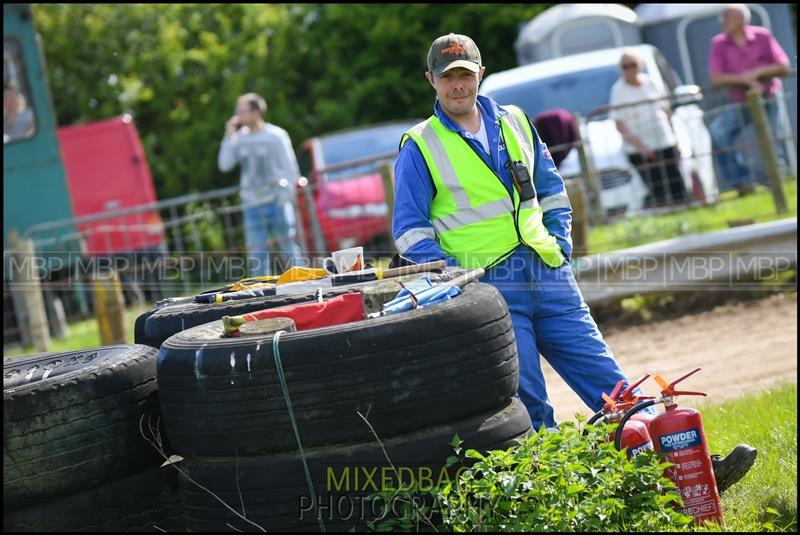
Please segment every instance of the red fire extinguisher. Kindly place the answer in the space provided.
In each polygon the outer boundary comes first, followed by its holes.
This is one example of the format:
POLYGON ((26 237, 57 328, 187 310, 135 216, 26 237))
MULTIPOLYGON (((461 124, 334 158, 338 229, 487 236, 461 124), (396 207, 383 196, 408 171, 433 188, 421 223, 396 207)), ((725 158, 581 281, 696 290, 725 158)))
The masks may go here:
MULTIPOLYGON (((668 384, 661 376, 656 375, 655 380, 661 387, 661 397, 641 402, 627 412, 621 419, 618 429, 624 429, 625 424, 641 409, 659 403, 664 403, 666 411, 652 418, 648 427, 656 452, 665 454, 667 460, 675 465, 667 470, 667 475, 677 484, 683 503, 682 512, 694 517, 696 523, 703 523, 708 520, 713 520, 721 524, 723 520, 721 504, 700 413, 696 409, 678 407, 675 398, 679 395, 706 395, 705 393, 675 390, 675 385, 702 369, 698 368, 668 384)), ((619 435, 615 441, 616 448, 621 450, 622 444, 619 435)))
MULTIPOLYGON (((638 396, 633 393, 636 388, 650 376, 646 374, 623 390, 624 380, 619 381, 609 395, 603 393, 602 397, 606 403, 603 407, 588 420, 587 424, 591 425, 598 421, 604 421, 608 423, 619 423, 624 415, 635 406, 639 401, 654 398, 647 396, 638 396)), ((653 443, 646 422, 633 419, 623 428, 619 427, 610 436, 608 440, 614 442, 618 430, 622 429, 622 436, 619 448, 627 448, 627 454, 628 458, 647 450, 653 450, 653 443)))

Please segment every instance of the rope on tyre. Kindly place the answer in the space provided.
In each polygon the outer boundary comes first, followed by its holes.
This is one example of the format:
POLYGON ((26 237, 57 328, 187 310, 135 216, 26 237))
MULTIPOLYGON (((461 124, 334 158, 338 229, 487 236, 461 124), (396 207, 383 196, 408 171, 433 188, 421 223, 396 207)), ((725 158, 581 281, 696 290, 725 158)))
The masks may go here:
POLYGON ((317 516, 318 523, 322 532, 326 532, 317 504, 316 495, 307 462, 301 442, 299 433, 289 395, 279 351, 279 341, 280 335, 287 331, 282 330, 275 333, 273 339, 273 353, 279 380, 281 385, 285 402, 287 406, 288 412, 301 457, 309 490, 311 494, 312 503, 317 516))

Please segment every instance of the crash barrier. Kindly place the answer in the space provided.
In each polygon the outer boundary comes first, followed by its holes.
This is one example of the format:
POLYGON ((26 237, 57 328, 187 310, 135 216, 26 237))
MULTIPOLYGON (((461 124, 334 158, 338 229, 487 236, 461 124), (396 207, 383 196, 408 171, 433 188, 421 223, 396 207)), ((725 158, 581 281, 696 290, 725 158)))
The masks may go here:
POLYGON ((779 274, 797 266, 797 218, 791 218, 771 222, 740 227, 705 234, 685 236, 604 254, 589 255, 573 260, 572 266, 580 289, 586 302, 591 305, 598 304, 638 294, 679 291, 728 291, 763 287, 764 282, 780 283, 779 274))
MULTIPOLYGON (((734 189, 746 195, 756 184, 764 184, 774 193, 776 213, 786 212, 786 202, 781 184, 783 177, 796 176, 796 124, 791 122, 788 111, 796 95, 784 89, 773 97, 763 100, 758 92, 751 90, 746 103, 731 103, 723 90, 708 87, 684 86, 688 90, 661 98, 597 108, 578 120, 582 138, 582 158, 579 170, 587 184, 598 184, 602 212, 601 221, 620 214, 632 215, 655 210, 717 203, 720 199, 720 192, 734 189), (647 155, 633 144, 626 144, 617 128, 617 121, 647 145, 660 141, 662 146, 647 155), (669 127, 677 143, 670 148, 653 111, 660 108, 670 114, 669 127)), ((574 174, 576 167, 568 165, 565 174, 574 174)), ((796 77, 796 70, 786 75, 796 77)))
MULTIPOLYGON (((6 420, 4 501, 6 529, 174 529, 174 474, 179 473, 183 519, 190 530, 294 529, 365 529, 367 521, 384 516, 399 504, 369 502, 366 498, 378 490, 417 483, 427 488, 448 483, 464 464, 449 464, 454 436, 459 435, 462 447, 481 451, 509 447, 532 430, 527 410, 514 396, 519 380, 516 347, 509 312, 495 287, 470 282, 472 273, 453 268, 437 275, 464 288, 456 297, 424 308, 277 336, 261 334, 224 338, 225 324, 219 320, 176 332, 157 349, 139 345, 98 348, 86 351, 12 358, 4 363, 4 405, 6 420), (159 455, 168 461, 163 468, 154 468, 159 455), (29 436, 44 436, 46 440, 31 442, 29 436)), ((286 295, 260 299, 259 308, 268 308, 286 295)), ((363 282, 335 290, 367 289, 363 282)), ((187 304, 171 304, 168 308, 194 311, 187 304)))
MULTIPOLYGON (((572 267, 587 304, 593 304, 638 293, 678 291, 695 288, 730 290, 746 288, 750 282, 775 280, 779 274, 796 266, 796 217, 757 225, 749 225, 711 233, 681 237, 611 253, 591 255, 572 259, 572 267)), ((312 301, 318 297, 316 292, 309 291, 291 295, 280 295, 209 304, 185 302, 153 308, 136 318, 135 342, 159 347, 163 341, 179 331, 228 316, 244 314, 255 310, 312 301)), ((367 283, 325 289, 323 295, 328 298, 363 289, 367 283)), ((455 275, 446 273, 440 275, 430 274, 433 280, 447 280, 455 275)))
POLYGON ((121 531, 152 529, 153 523, 164 530, 182 529, 176 475, 159 469, 161 458, 146 441, 139 427, 142 418, 159 412, 156 378, 156 349, 140 345, 117 345, 60 353, 37 354, 4 359, 4 448, 3 517, 4 531, 121 531))
MULTIPOLYGON (((367 521, 381 516, 381 506, 368 503, 364 498, 391 485, 410 484, 409 478, 438 479, 454 477, 459 466, 446 467, 455 433, 464 441, 464 447, 482 450, 508 447, 531 430, 527 410, 514 397, 518 384, 518 360, 509 313, 496 288, 478 283, 465 285, 461 294, 435 306, 333 326, 283 334, 277 344, 272 334, 222 338, 226 325, 220 320, 179 331, 161 344, 157 374, 165 434, 187 477, 181 477, 181 497, 189 530, 252 529, 254 523, 268 530, 299 529, 365 529, 367 521), (246 509, 241 516, 233 513, 201 487, 208 488, 237 510, 246 509)), ((268 308, 281 298, 261 298, 259 306, 268 308)), ((156 315, 147 318, 148 327, 156 315)))

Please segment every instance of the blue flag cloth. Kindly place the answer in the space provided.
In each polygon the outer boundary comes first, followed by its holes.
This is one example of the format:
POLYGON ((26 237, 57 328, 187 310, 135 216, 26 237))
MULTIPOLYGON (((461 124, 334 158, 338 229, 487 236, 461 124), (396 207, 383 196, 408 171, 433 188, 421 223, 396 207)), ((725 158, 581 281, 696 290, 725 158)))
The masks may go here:
POLYGON ((419 308, 423 308, 429 306, 448 300, 460 294, 462 290, 458 287, 445 283, 435 285, 431 282, 429 277, 423 277, 418 280, 405 285, 405 289, 401 290, 393 300, 385 304, 382 309, 384 314, 389 315, 413 309, 413 301, 410 294, 413 294, 419 308))

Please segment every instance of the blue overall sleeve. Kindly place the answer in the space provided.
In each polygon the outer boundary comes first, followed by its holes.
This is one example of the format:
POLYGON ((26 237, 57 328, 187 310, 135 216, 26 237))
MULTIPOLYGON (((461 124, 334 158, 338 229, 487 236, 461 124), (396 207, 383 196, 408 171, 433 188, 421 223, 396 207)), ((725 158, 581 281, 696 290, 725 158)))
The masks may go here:
POLYGON ((419 149, 413 140, 408 139, 401 149, 395 165, 395 184, 392 232, 397 250, 404 257, 417 263, 429 262, 444 259, 447 266, 457 266, 458 262, 443 251, 436 239, 435 231, 430 219, 430 209, 435 190, 429 170, 419 149))
POLYGON ((536 149, 535 170, 533 177, 539 203, 543 211, 543 223, 550 234, 555 237, 567 260, 571 257, 572 252, 571 227, 571 215, 572 211, 563 180, 558 172, 554 161, 535 128, 530 124, 535 138, 536 149))

